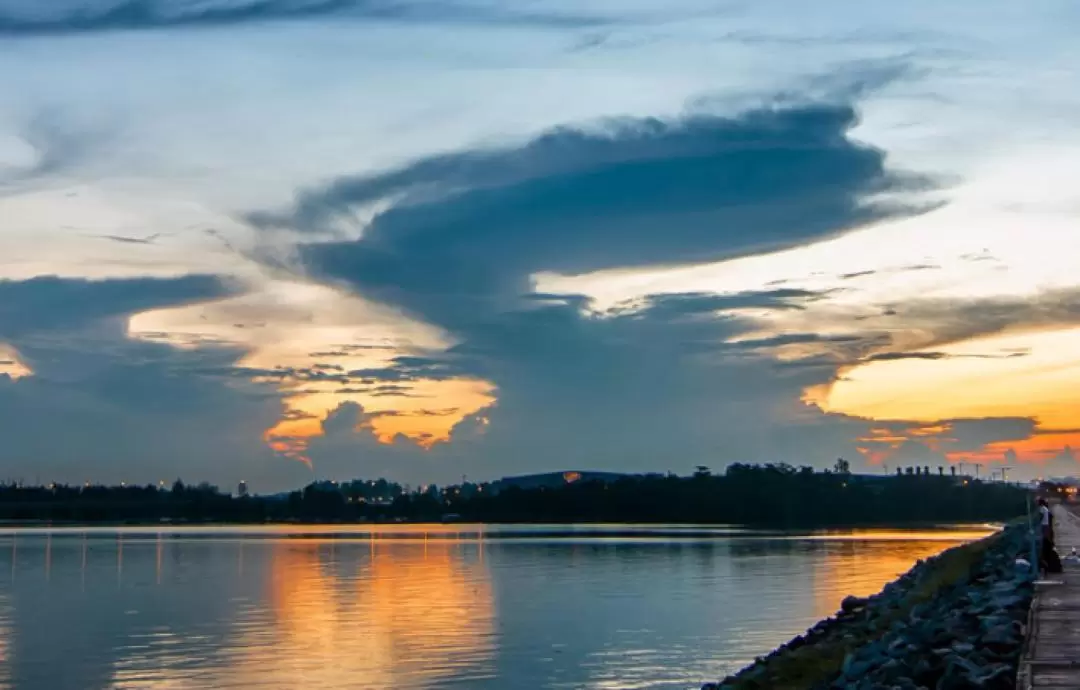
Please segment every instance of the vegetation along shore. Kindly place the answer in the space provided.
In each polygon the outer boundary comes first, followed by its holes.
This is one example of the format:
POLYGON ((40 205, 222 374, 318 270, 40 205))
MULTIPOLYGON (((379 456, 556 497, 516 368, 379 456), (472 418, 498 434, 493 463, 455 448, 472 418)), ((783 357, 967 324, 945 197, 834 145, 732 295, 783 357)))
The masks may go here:
POLYGON ((488 523, 648 523, 721 524, 787 529, 883 525, 894 526, 1005 521, 1025 511, 1028 492, 1016 485, 929 472, 898 475, 858 475, 843 471, 820 471, 783 464, 757 465, 733 464, 721 474, 712 474, 703 468, 691 476, 661 475, 621 476, 612 480, 576 480, 573 472, 553 486, 523 486, 496 482, 410 488, 382 479, 313 483, 301 490, 270 496, 231 495, 207 484, 193 485, 178 481, 147 486, 52 485, 29 487, 14 484, 0 485, 0 521, 100 523, 193 522, 255 523, 272 522, 425 522, 451 520, 488 523))

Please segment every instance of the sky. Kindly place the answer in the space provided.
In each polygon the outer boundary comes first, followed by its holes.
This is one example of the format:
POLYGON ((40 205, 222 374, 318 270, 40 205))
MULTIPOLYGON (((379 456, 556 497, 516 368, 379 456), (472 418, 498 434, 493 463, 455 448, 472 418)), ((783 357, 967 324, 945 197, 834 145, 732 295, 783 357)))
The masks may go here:
POLYGON ((837 0, 826 8, 772 0, 712 2, 697 0, 56 0, 0 0, 0 476, 1 481, 154 483, 178 478, 271 492, 318 480, 381 476, 416 485, 570 469, 681 473, 738 462, 828 466, 845 457, 857 471, 879 473, 914 464, 1022 478, 1075 474, 1080 466, 1080 191, 1080 138, 1079 7, 1067 0, 874 3, 837 0))

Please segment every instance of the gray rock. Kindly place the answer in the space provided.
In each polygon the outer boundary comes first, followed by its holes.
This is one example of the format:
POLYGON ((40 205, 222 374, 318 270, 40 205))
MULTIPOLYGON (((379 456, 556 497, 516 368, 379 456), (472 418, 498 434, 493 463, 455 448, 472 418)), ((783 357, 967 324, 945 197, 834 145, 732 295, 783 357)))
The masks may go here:
POLYGON ((957 642, 952 645, 952 650, 959 654, 965 655, 970 654, 974 651, 975 647, 971 643, 963 642, 957 642))

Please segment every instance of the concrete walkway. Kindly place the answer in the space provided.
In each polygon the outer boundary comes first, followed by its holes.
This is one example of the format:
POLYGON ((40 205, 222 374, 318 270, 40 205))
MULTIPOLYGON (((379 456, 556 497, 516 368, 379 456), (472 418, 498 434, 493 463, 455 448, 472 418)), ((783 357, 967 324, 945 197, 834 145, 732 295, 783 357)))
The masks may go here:
MULTIPOLYGON (((1064 562, 1064 574, 1047 576, 1047 581, 1038 581, 1027 627, 1024 647, 1018 673, 1017 690, 1080 690, 1080 566, 1064 562)), ((1064 558, 1074 547, 1080 553, 1080 519, 1064 507, 1059 505, 1054 507, 1056 551, 1064 558)))

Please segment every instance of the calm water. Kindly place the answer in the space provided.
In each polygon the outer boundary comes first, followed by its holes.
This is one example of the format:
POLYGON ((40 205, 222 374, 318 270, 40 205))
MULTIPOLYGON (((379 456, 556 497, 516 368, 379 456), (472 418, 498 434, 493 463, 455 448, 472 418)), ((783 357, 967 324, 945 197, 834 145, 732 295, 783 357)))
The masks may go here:
POLYGON ((560 537, 542 528, 398 526, 381 528, 210 528, 202 529, 0 530, 0 687, 45 690, 112 688, 529 688, 694 688, 741 666, 834 611, 845 594, 872 594, 919 559, 987 533, 979 530, 916 532, 871 531, 797 537, 725 530, 661 528, 583 530, 560 537))

